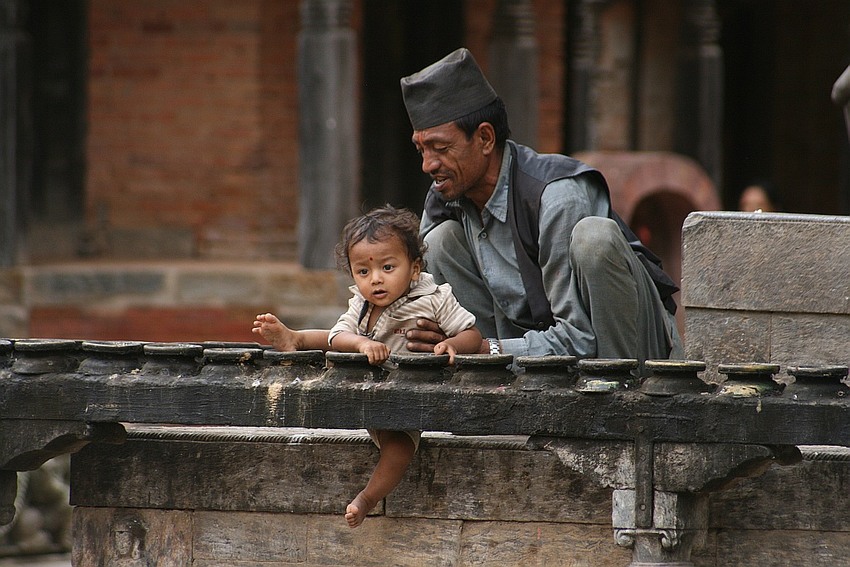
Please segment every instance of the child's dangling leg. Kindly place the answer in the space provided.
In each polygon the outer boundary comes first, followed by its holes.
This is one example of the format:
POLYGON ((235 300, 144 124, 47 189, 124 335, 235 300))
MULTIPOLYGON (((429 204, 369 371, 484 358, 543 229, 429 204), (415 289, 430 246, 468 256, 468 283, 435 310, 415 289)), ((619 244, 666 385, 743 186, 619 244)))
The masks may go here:
POLYGON ((370 511, 398 485, 414 455, 416 450, 416 445, 408 433, 401 431, 391 431, 379 430, 372 433, 376 436, 380 452, 379 460, 366 486, 352 501, 346 508, 345 518, 350 528, 358 527, 370 511))

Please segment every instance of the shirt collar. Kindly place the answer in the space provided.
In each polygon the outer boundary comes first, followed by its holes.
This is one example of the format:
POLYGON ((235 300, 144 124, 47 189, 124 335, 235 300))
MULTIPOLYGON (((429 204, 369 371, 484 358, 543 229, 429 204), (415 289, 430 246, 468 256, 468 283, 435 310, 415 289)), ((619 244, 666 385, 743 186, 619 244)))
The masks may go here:
POLYGON ((507 221, 508 195, 508 191, 510 180, 510 174, 513 157, 507 143, 504 148, 500 171, 493 193, 485 206, 491 216, 503 223, 507 221))

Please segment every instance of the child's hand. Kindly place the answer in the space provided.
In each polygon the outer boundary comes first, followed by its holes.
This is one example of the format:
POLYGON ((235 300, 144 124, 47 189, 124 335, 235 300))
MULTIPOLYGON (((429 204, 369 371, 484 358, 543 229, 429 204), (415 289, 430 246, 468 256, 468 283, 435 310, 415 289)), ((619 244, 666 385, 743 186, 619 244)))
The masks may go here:
POLYGON ((382 365, 389 357, 390 351, 386 345, 380 342, 369 340, 360 345, 359 352, 367 355, 369 363, 373 365, 382 365))
POLYGON ((452 365, 454 364, 455 355, 457 354, 457 349, 446 341, 444 341, 439 343, 434 346, 434 355, 449 354, 449 364, 452 365))
POLYGON ((297 333, 287 327, 274 315, 270 313, 264 313, 256 316, 253 326, 252 332, 260 335, 267 341, 277 350, 287 352, 299 350, 299 346, 297 343, 297 333))

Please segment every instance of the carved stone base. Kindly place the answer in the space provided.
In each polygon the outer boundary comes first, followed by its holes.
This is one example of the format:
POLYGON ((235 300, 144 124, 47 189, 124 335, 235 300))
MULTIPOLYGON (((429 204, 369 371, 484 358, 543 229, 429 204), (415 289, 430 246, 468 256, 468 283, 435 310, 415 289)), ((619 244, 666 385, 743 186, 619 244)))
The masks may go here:
POLYGON ((613 506, 612 517, 615 539, 618 545, 633 548, 633 558, 632 567, 643 566, 692 566, 690 559, 692 549, 704 544, 708 521, 708 496, 704 494, 678 493, 655 491, 653 495, 653 504, 652 527, 644 528, 635 528, 635 490, 615 490, 613 494, 613 506))

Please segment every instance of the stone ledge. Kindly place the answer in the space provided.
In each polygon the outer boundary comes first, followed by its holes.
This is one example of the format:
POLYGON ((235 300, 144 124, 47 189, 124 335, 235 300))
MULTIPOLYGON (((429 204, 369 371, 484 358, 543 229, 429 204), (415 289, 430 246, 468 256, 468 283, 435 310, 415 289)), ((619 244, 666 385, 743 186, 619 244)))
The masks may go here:
POLYGON ((682 301, 685 307, 768 312, 850 314, 850 290, 847 279, 850 265, 850 217, 765 213, 695 212, 688 216, 683 227, 682 301))
POLYGON ((333 270, 308 270, 294 263, 244 262, 125 262, 121 263, 76 263, 41 266, 27 266, 7 271, 19 271, 22 281, 24 301, 28 306, 89 304, 92 300, 115 306, 136 305, 191 305, 198 304, 233 305, 265 305, 283 301, 297 301, 301 303, 323 305, 335 303, 347 304, 349 283, 344 274, 333 270), (295 289, 294 293, 287 293, 281 289, 295 289))

